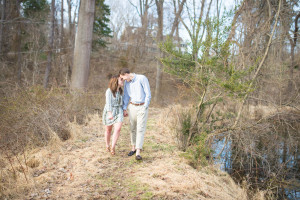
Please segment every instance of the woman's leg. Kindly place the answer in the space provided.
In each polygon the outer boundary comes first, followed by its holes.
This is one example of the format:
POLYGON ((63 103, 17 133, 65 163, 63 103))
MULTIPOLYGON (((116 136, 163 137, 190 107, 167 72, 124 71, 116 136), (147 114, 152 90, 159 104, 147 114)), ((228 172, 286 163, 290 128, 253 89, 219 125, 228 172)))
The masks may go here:
POLYGON ((105 137, 106 147, 109 151, 110 144, 110 142, 112 127, 114 126, 111 125, 109 126, 105 126, 105 137))
POLYGON ((112 143, 112 151, 116 150, 115 149, 115 146, 120 135, 120 131, 122 126, 122 122, 117 122, 119 123, 115 123, 114 126, 114 131, 112 143))

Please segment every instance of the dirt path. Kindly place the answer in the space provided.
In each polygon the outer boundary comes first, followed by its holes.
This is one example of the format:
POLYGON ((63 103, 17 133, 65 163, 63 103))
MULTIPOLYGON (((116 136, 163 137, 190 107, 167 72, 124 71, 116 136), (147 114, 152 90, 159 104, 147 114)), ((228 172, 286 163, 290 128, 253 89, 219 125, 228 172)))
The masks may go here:
POLYGON ((125 120, 118 143, 116 150, 116 155, 112 156, 105 151, 103 128, 98 115, 91 116, 89 121, 86 126, 79 126, 75 129, 78 133, 76 138, 57 145, 53 144, 51 148, 41 150, 30 160, 35 160, 40 163, 38 167, 32 169, 30 173, 34 182, 32 187, 24 199, 244 199, 245 195, 243 191, 233 183, 227 174, 212 168, 208 168, 203 171, 198 171, 187 165, 176 148, 158 120, 160 114, 160 110, 152 108, 150 111, 144 148, 142 153, 143 161, 138 162, 133 157, 128 157, 127 154, 130 149, 129 142, 129 130, 128 119, 125 120))

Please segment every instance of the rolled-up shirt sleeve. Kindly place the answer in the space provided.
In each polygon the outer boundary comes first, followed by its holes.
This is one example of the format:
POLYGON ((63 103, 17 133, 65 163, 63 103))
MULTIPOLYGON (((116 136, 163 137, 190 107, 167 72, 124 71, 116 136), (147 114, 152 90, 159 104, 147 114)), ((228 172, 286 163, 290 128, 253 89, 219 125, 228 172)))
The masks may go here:
POLYGON ((148 108, 151 100, 151 92, 149 83, 148 79, 144 76, 143 80, 141 81, 145 94, 145 107, 148 108))
POLYGON ((130 98, 128 93, 127 86, 128 86, 126 82, 125 81, 124 88, 123 103, 123 110, 126 110, 128 105, 129 101, 130 98))
POLYGON ((109 88, 108 90, 107 88, 106 95, 106 105, 107 111, 110 111, 111 113, 112 109, 112 93, 109 88))

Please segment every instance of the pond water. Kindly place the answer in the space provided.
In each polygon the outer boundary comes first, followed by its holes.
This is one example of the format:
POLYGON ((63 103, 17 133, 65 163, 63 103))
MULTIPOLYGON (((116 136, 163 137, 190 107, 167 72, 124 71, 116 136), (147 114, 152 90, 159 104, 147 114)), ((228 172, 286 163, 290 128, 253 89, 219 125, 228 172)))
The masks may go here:
MULTIPOLYGON (((251 182, 250 184, 257 188, 262 189, 262 190, 267 189, 267 185, 272 182, 272 175, 280 176, 281 181, 273 191, 278 191, 276 195, 276 199, 300 199, 300 176, 299 172, 300 166, 299 167, 300 153, 299 145, 297 145, 297 148, 292 150, 288 148, 284 148, 286 145, 280 140, 278 140, 278 146, 279 148, 274 151, 274 157, 270 156, 270 154, 262 156, 264 158, 259 158, 261 163, 268 163, 265 165, 263 164, 255 165, 247 163, 247 160, 249 163, 257 160, 252 158, 253 156, 255 159, 255 155, 251 155, 251 160, 249 155, 247 155, 242 151, 233 152, 233 140, 228 140, 225 145, 225 138, 220 139, 215 139, 212 145, 214 163, 220 166, 220 169, 227 172, 232 176, 235 181, 240 182, 244 179, 251 182), (246 163, 239 162, 238 164, 233 160, 238 157, 246 163), (280 167, 272 166, 267 166, 273 163, 274 163, 280 167), (251 168, 251 167, 256 166, 258 170, 251 168), (284 172, 280 172, 280 169, 284 169, 284 172), (277 160, 273 161, 275 157, 277 160), (283 184, 288 182, 289 184, 283 184), (284 187, 279 186, 284 185, 284 187), (269 159, 273 159, 272 161, 269 159)), ((272 186, 276 185, 274 182, 272 186)), ((259 147, 263 149, 265 147, 259 147)))

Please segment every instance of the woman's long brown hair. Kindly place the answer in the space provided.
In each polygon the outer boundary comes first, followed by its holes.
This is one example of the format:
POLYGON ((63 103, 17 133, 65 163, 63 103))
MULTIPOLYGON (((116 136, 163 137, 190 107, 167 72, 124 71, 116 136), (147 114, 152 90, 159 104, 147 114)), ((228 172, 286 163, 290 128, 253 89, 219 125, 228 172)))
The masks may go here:
MULTIPOLYGON (((118 81, 119 75, 113 75, 110 80, 109 83, 108 87, 109 87, 112 92, 114 97, 116 97, 116 94, 118 86, 118 81)), ((119 89, 120 94, 122 95, 123 91, 121 87, 119 89)))

